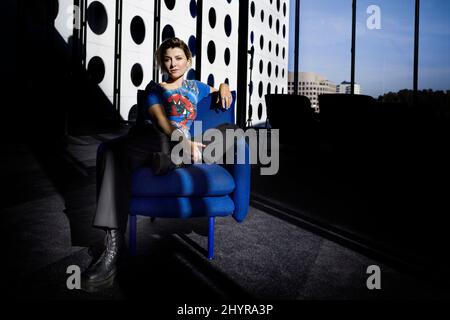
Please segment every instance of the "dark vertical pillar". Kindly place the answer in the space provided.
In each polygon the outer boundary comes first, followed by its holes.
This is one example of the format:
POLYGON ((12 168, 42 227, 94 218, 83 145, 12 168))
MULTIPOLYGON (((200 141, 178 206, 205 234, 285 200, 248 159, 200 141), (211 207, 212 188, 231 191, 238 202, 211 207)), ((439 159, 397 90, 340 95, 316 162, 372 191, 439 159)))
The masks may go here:
POLYGON ((202 35, 203 13, 203 0, 197 0, 197 10, 196 31, 196 58, 195 73, 195 77, 197 80, 201 80, 201 71, 202 49, 202 35))
POLYGON ((121 59, 122 37, 122 4, 123 4, 122 0, 116 0, 116 10, 115 39, 115 51, 114 58, 115 56, 114 67, 114 85, 113 106, 117 111, 120 118, 120 99, 121 77, 121 59))
POLYGON ((420 0, 416 0, 415 3, 415 18, 414 41, 414 60, 413 83, 413 104, 415 107, 418 103, 418 72, 419 50, 419 28, 420 6, 420 0))
POLYGON ((351 55, 351 94, 354 94, 355 74, 355 52, 356 32, 356 14, 357 0, 353 0, 352 3, 352 34, 351 55))
POLYGON ((248 28, 249 0, 239 0, 239 20, 238 43, 238 63, 237 67, 238 69, 237 74, 238 78, 237 87, 237 101, 238 107, 236 117, 236 122, 241 128, 245 128, 246 124, 246 114, 248 82, 247 81, 248 59, 247 55, 248 53, 248 36, 249 32, 248 28))
POLYGON ((296 0, 295 7, 295 29, 294 50, 294 94, 298 96, 298 92, 299 70, 299 27, 300 5, 300 0, 296 0))
POLYGON ((80 24, 82 29, 81 32, 82 37, 81 42, 82 47, 81 50, 81 61, 84 69, 85 71, 87 66, 86 57, 86 51, 87 47, 86 43, 87 37, 87 0, 81 0, 83 4, 81 8, 81 19, 80 24))
MULTIPOLYGON (((153 40, 153 52, 157 52, 156 51, 160 44, 161 21, 160 17, 161 11, 161 4, 160 0, 155 0, 154 5, 154 26, 153 31, 154 29, 153 40)), ((159 72, 158 68, 154 66, 152 77, 155 82, 159 82, 159 72)), ((154 64, 156 66, 156 60, 154 64)))

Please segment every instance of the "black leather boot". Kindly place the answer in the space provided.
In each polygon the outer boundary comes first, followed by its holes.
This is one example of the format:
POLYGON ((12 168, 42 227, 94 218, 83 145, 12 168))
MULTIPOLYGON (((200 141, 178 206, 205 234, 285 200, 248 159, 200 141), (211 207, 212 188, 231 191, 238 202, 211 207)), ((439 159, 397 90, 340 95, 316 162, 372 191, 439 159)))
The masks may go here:
POLYGON ((113 285, 115 276, 117 271, 116 264, 123 245, 123 235, 116 229, 111 229, 107 231, 105 239, 105 250, 96 262, 89 267, 82 275, 81 286, 83 290, 91 292, 111 287, 113 285))

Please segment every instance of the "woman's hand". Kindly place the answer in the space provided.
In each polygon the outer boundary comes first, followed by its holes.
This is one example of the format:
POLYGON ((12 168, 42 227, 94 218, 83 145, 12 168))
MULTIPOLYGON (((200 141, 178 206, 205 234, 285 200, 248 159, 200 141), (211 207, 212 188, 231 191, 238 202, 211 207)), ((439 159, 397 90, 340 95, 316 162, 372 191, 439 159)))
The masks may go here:
POLYGON ((201 148, 203 148, 207 146, 199 142, 188 140, 190 139, 184 139, 184 142, 187 143, 186 149, 188 149, 190 154, 190 156, 194 163, 201 162, 202 158, 201 148))
POLYGON ((231 106, 232 102, 232 97, 231 92, 228 85, 229 84, 223 83, 219 86, 219 92, 218 97, 216 103, 219 103, 219 100, 222 106, 222 108, 227 109, 231 106))

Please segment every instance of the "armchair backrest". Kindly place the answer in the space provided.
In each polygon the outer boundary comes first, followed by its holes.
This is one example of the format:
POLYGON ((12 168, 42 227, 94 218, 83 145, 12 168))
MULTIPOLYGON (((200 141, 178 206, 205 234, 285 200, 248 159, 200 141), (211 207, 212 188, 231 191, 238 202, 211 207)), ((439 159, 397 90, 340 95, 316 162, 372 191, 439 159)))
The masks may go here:
MULTIPOLYGON (((226 123, 235 124, 235 110, 236 92, 232 91, 233 102, 229 109, 226 110, 221 108, 220 104, 216 104, 217 96, 217 92, 211 93, 206 97, 199 101, 197 105, 197 114, 196 121, 201 120, 202 122, 202 128, 203 132, 208 129, 215 127, 221 124, 226 123)), ((194 136, 194 130, 195 124, 193 124, 190 129, 191 136, 194 136)))

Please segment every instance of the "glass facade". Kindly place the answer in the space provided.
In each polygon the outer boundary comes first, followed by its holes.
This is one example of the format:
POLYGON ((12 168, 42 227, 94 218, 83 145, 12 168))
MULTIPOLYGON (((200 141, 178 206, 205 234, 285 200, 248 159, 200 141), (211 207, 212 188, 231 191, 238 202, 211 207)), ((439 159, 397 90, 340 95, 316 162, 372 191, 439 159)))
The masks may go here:
POLYGON ((367 0, 358 0, 356 16, 356 46, 355 69, 355 82, 361 86, 361 93, 377 98, 389 92, 397 92, 404 89, 413 89, 414 34, 415 0, 399 0, 393 1, 385 0, 377 1, 375 6, 373 1, 367 0))

